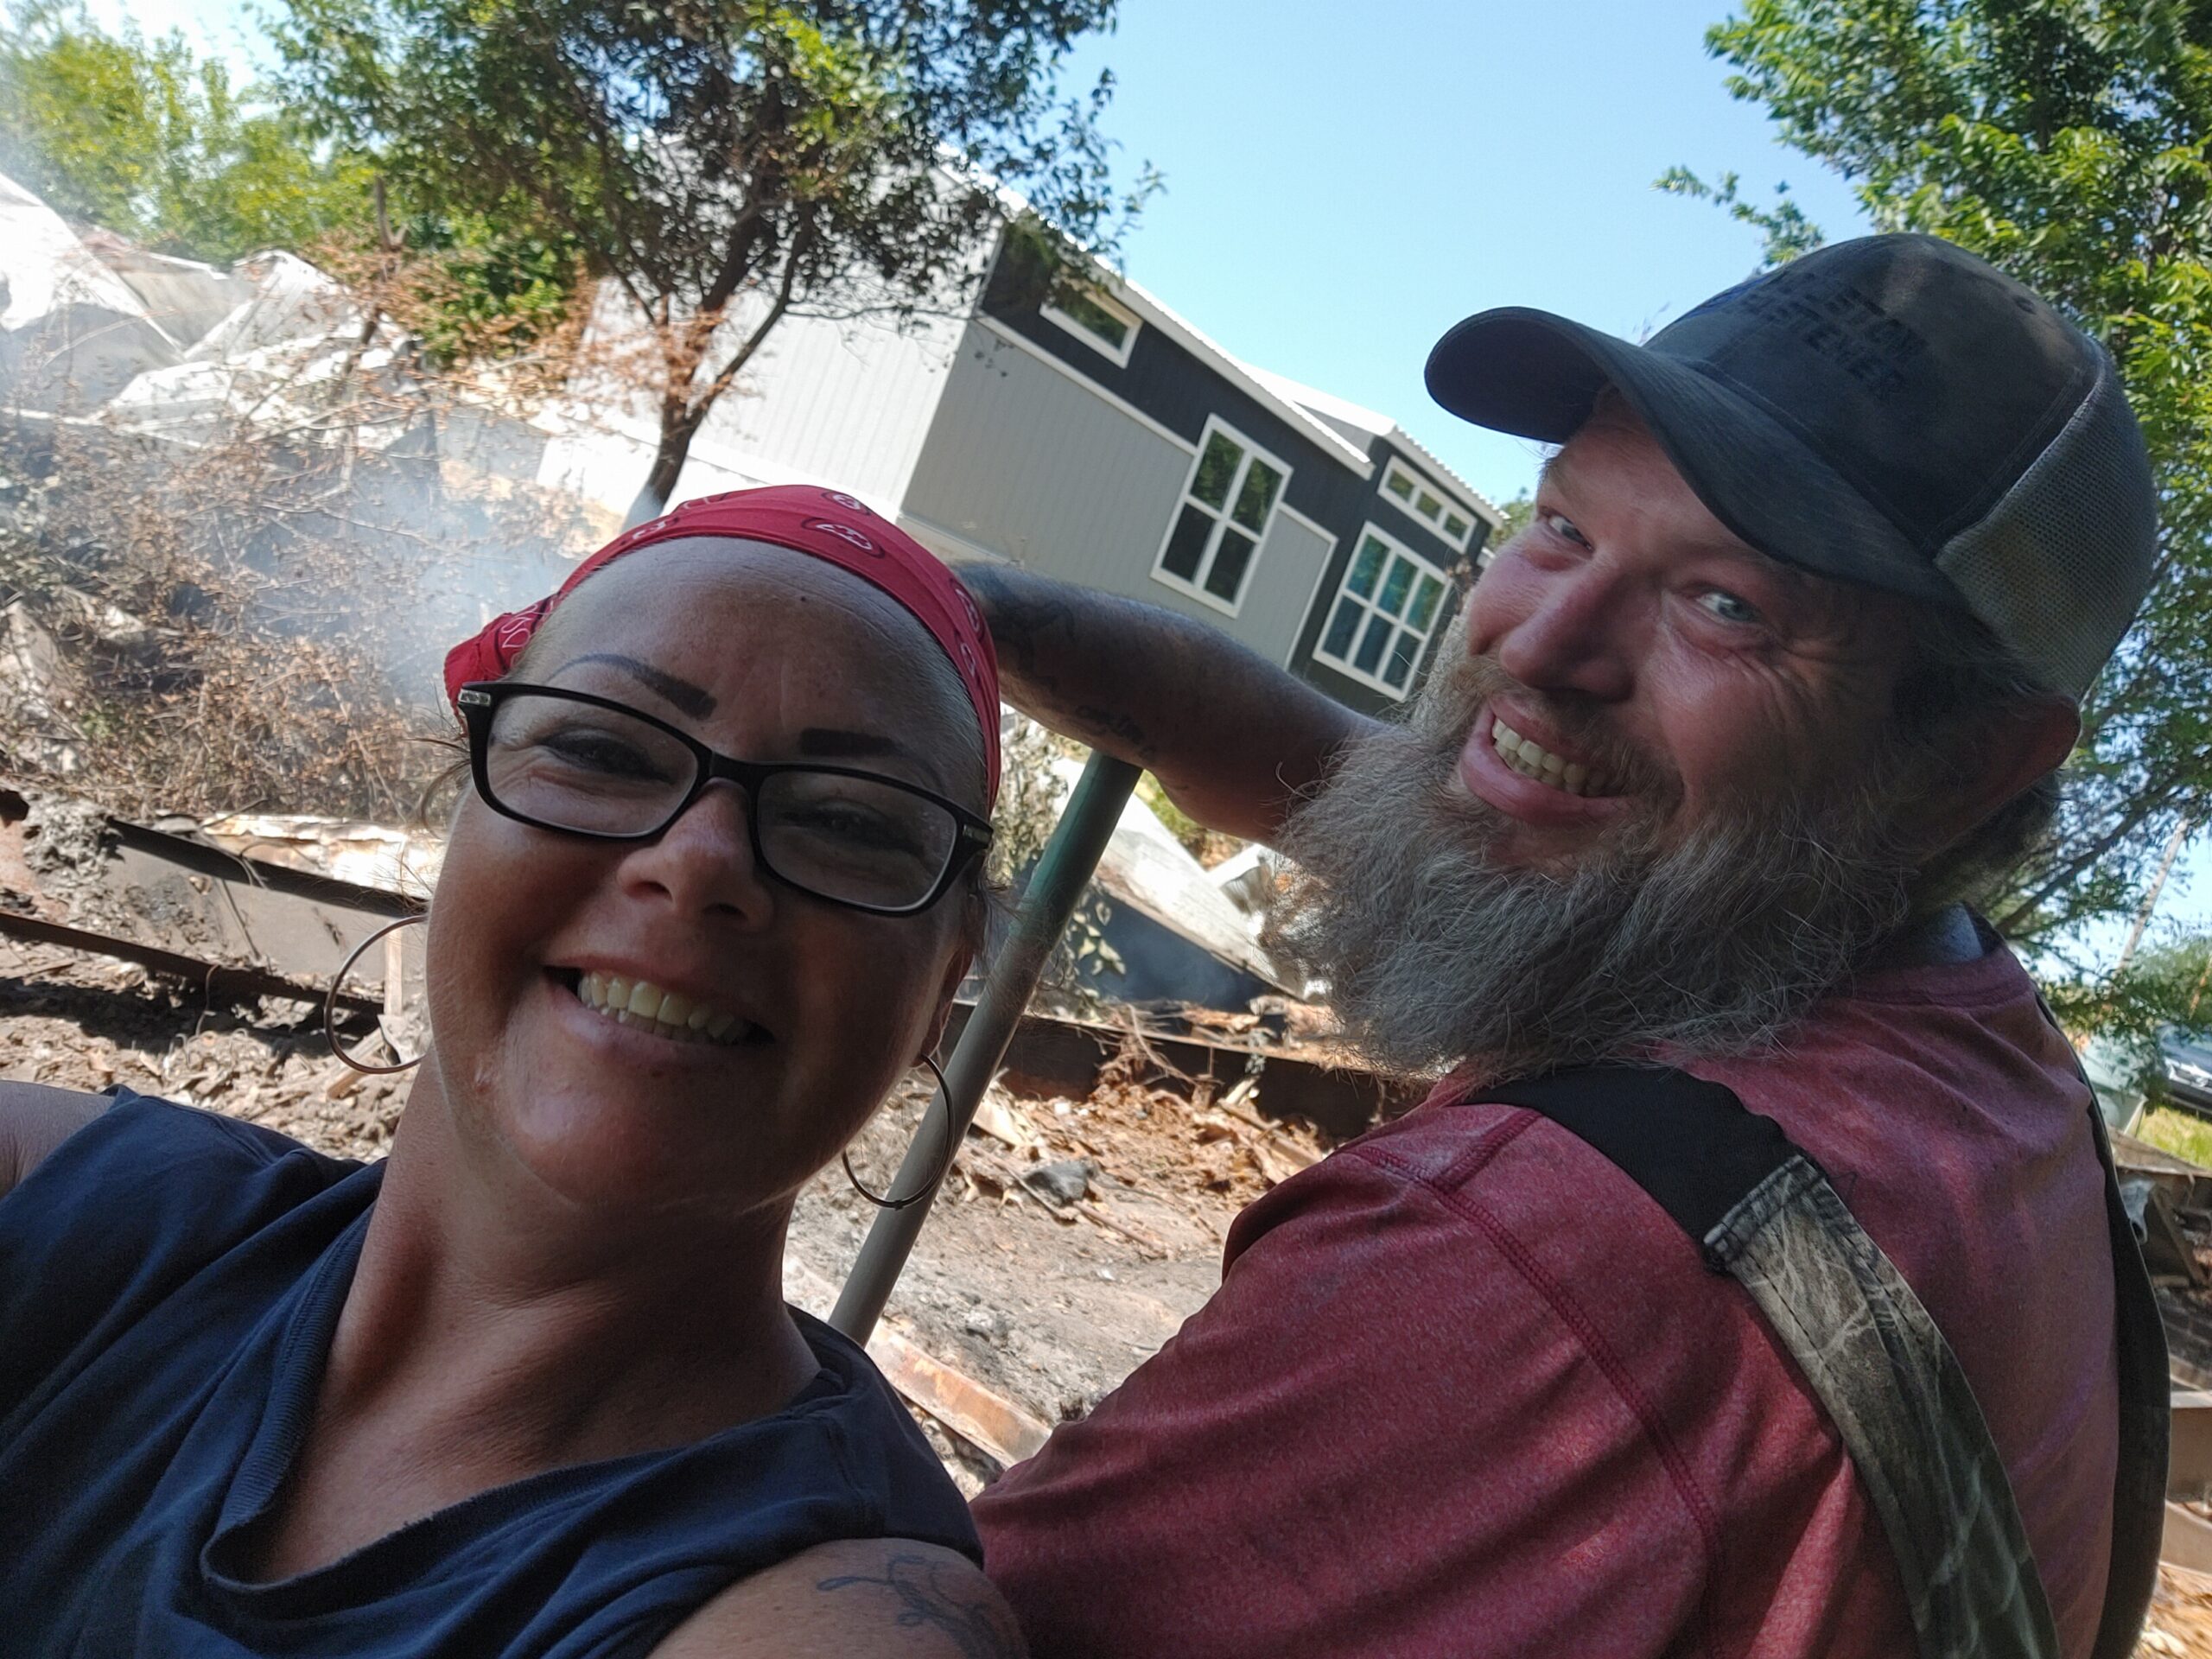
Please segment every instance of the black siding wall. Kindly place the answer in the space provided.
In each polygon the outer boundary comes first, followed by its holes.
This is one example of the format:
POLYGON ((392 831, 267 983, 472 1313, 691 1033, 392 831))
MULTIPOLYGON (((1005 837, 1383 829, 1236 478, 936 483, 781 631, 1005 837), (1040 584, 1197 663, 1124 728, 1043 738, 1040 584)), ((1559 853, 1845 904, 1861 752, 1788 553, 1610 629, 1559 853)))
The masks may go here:
MULTIPOLYGON (((1138 330, 1126 365, 1119 365, 1040 314, 1026 285, 1020 260, 1010 247, 995 266, 981 308, 997 322, 1195 445, 1209 416, 1217 416, 1291 467, 1284 501, 1338 539, 1298 638, 1290 669, 1342 702, 1376 715, 1398 708, 1396 701, 1318 662, 1313 653, 1364 524, 1370 521, 1449 573, 1471 568, 1478 538, 1464 555, 1381 492, 1391 448, 1379 441, 1372 447, 1373 474, 1366 479, 1262 402, 1228 381, 1205 360, 1148 325, 1138 330)), ((1461 601, 1467 581, 1454 579, 1419 674, 1425 676, 1446 623, 1461 601)), ((1429 471, 1408 455, 1405 463, 1420 474, 1429 471)))

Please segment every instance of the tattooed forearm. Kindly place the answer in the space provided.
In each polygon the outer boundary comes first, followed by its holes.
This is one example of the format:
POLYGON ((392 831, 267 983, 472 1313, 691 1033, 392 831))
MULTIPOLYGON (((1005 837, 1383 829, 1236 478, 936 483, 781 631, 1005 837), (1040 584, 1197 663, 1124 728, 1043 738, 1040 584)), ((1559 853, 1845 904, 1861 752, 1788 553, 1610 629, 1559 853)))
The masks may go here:
POLYGON ((1067 599, 1051 593, 1023 592, 1020 579, 993 566, 965 568, 962 577, 982 609, 1000 658, 1001 671, 1021 685, 1046 694, 1058 690, 1058 681, 1046 665, 1055 650, 1065 651, 1076 634, 1075 610, 1067 599))
POLYGON ((1224 643, 1217 634, 1153 607, 995 566, 970 568, 962 573, 982 610, 997 650, 1007 700, 1051 727, 1141 764, 1151 762, 1157 752, 1139 715, 1121 700, 1134 689, 1148 683, 1141 664, 1179 672, 1194 651, 1219 652, 1224 643))
POLYGON ((1150 763, 1158 753, 1141 725, 1128 714, 1090 704, 1082 704, 1069 711, 1072 722, 1081 728, 1077 734, 1096 747, 1115 749, 1137 762, 1150 763))
POLYGON ((1048 727, 1153 772, 1182 810, 1209 826, 1249 838, 1271 838, 1293 798, 1323 778, 1332 756, 1366 723, 1349 709, 1208 623, 1152 605, 1055 581, 1015 567, 993 565, 963 569, 998 646, 1005 698, 1048 727))
POLYGON ((1026 1649, 1010 1614, 994 1595, 965 1596, 944 1586, 942 1565, 918 1554, 893 1555, 880 1575, 844 1574, 819 1580, 817 1589, 827 1594, 869 1585, 888 1591, 896 1599, 895 1622, 900 1628, 933 1630, 950 1639, 964 1659, 1021 1659, 1026 1649))

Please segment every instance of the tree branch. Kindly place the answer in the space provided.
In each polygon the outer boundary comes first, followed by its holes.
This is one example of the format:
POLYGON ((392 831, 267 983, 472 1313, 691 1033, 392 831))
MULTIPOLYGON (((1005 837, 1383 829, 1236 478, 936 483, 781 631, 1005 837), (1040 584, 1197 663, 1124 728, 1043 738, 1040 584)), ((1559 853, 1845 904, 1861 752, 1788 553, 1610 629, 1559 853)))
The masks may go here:
POLYGON ((743 344, 710 381, 696 402, 699 408, 709 406, 721 396, 790 308, 802 261, 810 242, 811 232, 803 227, 794 237, 779 279, 778 293, 766 317, 752 331, 743 344))

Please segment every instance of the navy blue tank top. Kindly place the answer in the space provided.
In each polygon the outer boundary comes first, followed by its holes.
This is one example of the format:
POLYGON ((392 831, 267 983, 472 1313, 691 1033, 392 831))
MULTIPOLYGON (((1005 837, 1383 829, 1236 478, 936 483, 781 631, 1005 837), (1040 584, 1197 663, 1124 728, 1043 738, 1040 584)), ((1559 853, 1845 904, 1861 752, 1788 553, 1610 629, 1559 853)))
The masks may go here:
POLYGON ((687 1446, 555 1470, 476 1495, 296 1578, 249 1582, 241 1543, 280 1491, 310 1421, 320 1376, 382 1173, 233 1120, 127 1093, 0 1200, 0 1650, 16 1659, 167 1659, 170 1656, 467 1659, 642 1655, 731 1582, 827 1540, 909 1537, 981 1556, 964 1504, 908 1416, 861 1351, 817 1321, 798 1316, 822 1369, 783 1410, 687 1446))

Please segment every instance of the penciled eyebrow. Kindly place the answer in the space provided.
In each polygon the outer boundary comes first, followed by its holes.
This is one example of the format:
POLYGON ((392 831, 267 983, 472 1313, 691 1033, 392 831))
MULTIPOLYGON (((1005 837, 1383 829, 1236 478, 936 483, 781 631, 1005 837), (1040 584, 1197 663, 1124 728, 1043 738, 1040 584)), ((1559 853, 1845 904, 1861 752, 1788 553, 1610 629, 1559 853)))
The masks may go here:
POLYGON ((603 663, 620 668, 680 712, 701 719, 713 713, 717 700, 702 688, 627 656, 616 653, 591 653, 572 659, 553 676, 585 663, 603 663))
POLYGON ((918 760, 921 758, 905 745, 885 734, 839 728, 807 728, 797 734, 798 753, 813 758, 866 758, 890 756, 918 760))

